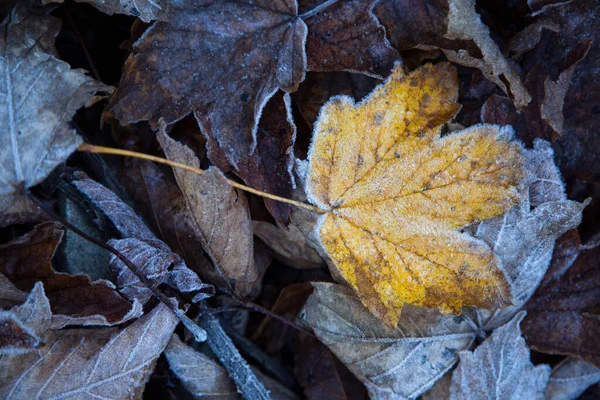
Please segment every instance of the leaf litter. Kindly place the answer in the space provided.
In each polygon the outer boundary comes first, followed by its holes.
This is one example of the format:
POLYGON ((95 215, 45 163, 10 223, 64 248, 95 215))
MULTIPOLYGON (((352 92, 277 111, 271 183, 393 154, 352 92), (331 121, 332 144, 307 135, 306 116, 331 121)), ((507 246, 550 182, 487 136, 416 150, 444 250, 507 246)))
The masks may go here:
POLYGON ((597 0, 490 4, 468 0, 418 0, 142 1, 69 3, 32 0, 3 7, 0 100, 4 120, 0 199, 0 396, 7 398, 266 398, 350 399, 459 398, 529 398, 572 399, 598 390, 597 316, 598 181, 594 124, 600 106, 595 85, 597 0), (124 148, 204 169, 201 175, 139 159, 74 153, 81 142, 124 148), (86 240, 64 242, 63 234, 81 224, 86 240), (73 272, 88 271, 96 280, 73 272), (95 81, 80 67, 94 71, 95 81))

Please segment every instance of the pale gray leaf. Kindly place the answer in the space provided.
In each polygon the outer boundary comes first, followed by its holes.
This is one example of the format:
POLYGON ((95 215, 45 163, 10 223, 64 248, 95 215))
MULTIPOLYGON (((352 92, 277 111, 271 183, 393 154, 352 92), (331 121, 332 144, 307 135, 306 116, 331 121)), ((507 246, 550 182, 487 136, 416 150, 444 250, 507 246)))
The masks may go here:
POLYGON ((392 399, 415 398, 432 387, 436 381, 457 362, 457 352, 469 348, 475 338, 475 334, 470 326, 459 317, 441 314, 434 310, 405 305, 397 328, 393 330, 387 327, 367 310, 349 288, 340 285, 325 283, 313 283, 314 291, 307 302, 301 316, 315 332, 317 336, 350 370, 360 381, 364 383, 373 399, 392 399))
MULTIPOLYGON (((153 20, 164 20, 168 19, 171 0, 77 0, 75 1, 87 3, 95 7, 101 11, 109 15, 118 14, 124 14, 140 18, 143 22, 149 22, 153 20)), ((42 0, 42 4, 63 3, 65 0, 42 0)))
POLYGON ((579 359, 571 358, 567 358, 552 369, 549 381, 545 391, 545 399, 550 400, 569 400, 578 398, 588 387, 600 381, 600 368, 588 362, 579 359))
POLYGON ((36 398, 57 399, 140 398, 144 385, 151 373, 155 362, 166 346, 173 331, 179 320, 165 305, 159 304, 156 308, 126 328, 119 330, 115 328, 51 330, 47 331, 42 338, 44 345, 32 353, 0 357, 0 397, 4 399, 32 399, 36 398))
POLYGON ((16 305, 23 303, 27 298, 27 293, 20 290, 4 275, 0 273, 0 308, 6 309, 11 308, 16 305))
POLYGON ((490 244, 501 263, 511 287, 513 305, 501 310, 486 311, 469 309, 464 315, 474 320, 481 328, 489 330, 507 323, 535 292, 548 268, 550 263, 556 239, 564 233, 580 224, 583 209, 588 202, 580 203, 567 200, 561 176, 553 160, 553 152, 548 141, 536 140, 532 149, 525 152, 525 162, 529 173, 528 182, 522 196, 522 202, 502 215, 483 222, 477 227, 476 236, 490 244))
POLYGON ((0 226, 26 221, 39 213, 25 194, 25 190, 41 182, 57 166, 65 160, 81 144, 81 139, 68 124, 78 108, 91 104, 97 91, 111 91, 109 87, 95 81, 80 70, 73 70, 67 63, 55 58, 54 39, 60 29, 60 20, 43 13, 36 13, 27 9, 28 2, 20 2, 0 26, 2 33, 0 37, 0 196, 0 226))
POLYGON ((450 390, 450 399, 464 400, 473 399, 515 400, 522 399, 542 399, 550 374, 550 367, 546 365, 539 365, 534 367, 530 360, 530 353, 521 334, 519 325, 526 312, 519 312, 509 323, 497 329, 480 345, 473 351, 463 351, 459 353, 460 361, 452 376, 452 382, 450 390))
MULTIPOLYGON (((241 296, 247 296, 254 292, 260 282, 261 274, 254 262, 252 228, 247 200, 243 193, 233 188, 222 173, 216 167, 211 167, 201 175, 178 168, 173 169, 178 184, 186 200, 187 205, 193 216, 194 227, 205 251, 214 263, 214 270, 207 272, 208 277, 214 282, 225 287, 229 287, 241 296)), ((192 150, 166 135, 164 122, 161 127, 157 137, 167 157, 171 160, 197 168, 201 165, 192 150)))

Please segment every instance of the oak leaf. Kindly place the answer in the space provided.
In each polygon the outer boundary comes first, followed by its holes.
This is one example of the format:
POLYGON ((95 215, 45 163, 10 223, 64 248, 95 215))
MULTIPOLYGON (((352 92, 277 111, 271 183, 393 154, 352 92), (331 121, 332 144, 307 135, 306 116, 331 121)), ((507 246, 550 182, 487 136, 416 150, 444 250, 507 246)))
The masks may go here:
POLYGON ((306 190, 309 201, 325 211, 316 225, 323 245, 346 281, 353 287, 369 310, 392 328, 398 322, 403 303, 437 308, 444 312, 460 313, 463 305, 474 305, 481 308, 503 307, 508 304, 508 286, 494 254, 485 243, 456 230, 466 225, 501 214, 519 201, 518 190, 524 175, 521 145, 512 141, 512 129, 489 125, 481 125, 440 138, 440 127, 458 112, 456 73, 447 63, 427 65, 406 76, 398 66, 385 84, 375 89, 367 99, 357 105, 348 97, 336 97, 324 106, 316 126, 309 158, 309 170, 306 190))

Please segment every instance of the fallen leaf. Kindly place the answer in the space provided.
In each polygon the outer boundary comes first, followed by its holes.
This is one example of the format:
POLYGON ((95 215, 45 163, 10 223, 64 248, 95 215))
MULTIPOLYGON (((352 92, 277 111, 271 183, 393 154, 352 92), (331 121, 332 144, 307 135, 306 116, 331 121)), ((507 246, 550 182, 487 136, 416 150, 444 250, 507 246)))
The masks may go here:
POLYGON ((72 70, 69 65, 55 57, 54 40, 60 29, 60 20, 45 14, 43 10, 33 11, 27 8, 29 2, 20 2, 0 26, 3 33, 0 39, 0 67, 3 78, 0 87, 0 125, 2 130, 0 136, 0 194, 0 226, 26 222, 44 215, 27 197, 26 191, 44 180, 52 170, 67 159, 82 140, 68 124, 78 108, 92 104, 96 92, 110 92, 110 88, 85 75, 83 70, 72 70))
POLYGON ((0 310, 0 354, 15 354, 22 353, 34 350, 40 343, 40 339, 17 317, 11 312, 0 310))
POLYGON ((306 41, 307 65, 309 70, 318 72, 341 71, 362 72, 372 76, 380 77, 388 75, 392 69, 395 61, 400 59, 398 52, 390 45, 385 36, 385 30, 372 12, 375 0, 351 0, 331 2, 324 0, 298 0, 299 14, 304 14, 304 20, 308 27, 308 33, 306 41), (320 9, 323 5, 327 8, 320 9))
POLYGON ((276 226, 264 221, 253 221, 253 232, 257 236, 274 251, 277 259, 290 267, 302 269, 310 269, 323 267, 325 263, 316 251, 309 245, 307 236, 295 225, 291 224, 287 232, 276 226))
POLYGON ((45 313, 37 313, 36 317, 42 322, 37 324, 44 344, 33 352, 0 356, 0 397, 7 399, 54 398, 96 398, 100 397, 121 398, 140 398, 145 384, 153 369, 155 361, 164 349, 179 320, 167 307, 161 304, 126 328, 121 329, 111 328, 50 330, 47 322, 51 317, 49 307, 43 307, 47 302, 41 285, 38 284, 23 307, 29 315, 35 310, 45 309, 45 313))
POLYGON ((55 329, 70 324, 81 325, 115 325, 140 316, 142 312, 140 304, 135 302, 131 304, 118 294, 113 284, 105 280, 91 281, 86 275, 71 275, 54 271, 51 261, 63 234, 57 223, 47 222, 38 225, 30 232, 7 243, 0 246, 0 272, 8 278, 19 289, 25 292, 30 292, 36 282, 42 282, 52 307, 52 324, 55 329))
POLYGON ((482 21, 475 7, 475 0, 441 0, 431 1, 413 0, 409 1, 397 0, 383 0, 376 6, 375 13, 386 28, 391 42, 398 50, 415 49, 425 50, 440 49, 450 61, 466 66, 479 69, 487 79, 494 83, 512 98, 517 110, 530 103, 531 97, 513 66, 490 36, 489 29, 482 21))
MULTIPOLYGON (((277 92, 267 103, 263 112, 264 117, 260 120, 256 134, 257 142, 254 153, 240 161, 236 167, 231 166, 222 150, 214 140, 207 138, 208 155, 211 161, 224 172, 232 171, 246 182, 251 187, 286 198, 290 197, 295 184, 292 174, 294 155, 293 149, 296 136, 296 127, 293 121, 290 95, 277 92)), ((267 208, 280 226, 287 226, 291 209, 290 205, 265 198, 264 201, 267 208)))
POLYGON ((306 63, 304 44, 307 32, 306 24, 298 17, 296 0, 258 1, 243 0, 238 2, 204 1, 198 4, 191 1, 185 1, 168 22, 155 22, 134 46, 134 53, 128 58, 118 90, 106 110, 106 115, 115 117, 125 124, 147 119, 156 130, 159 118, 164 118, 168 125, 193 112, 204 135, 216 141, 230 163, 235 167, 255 150, 258 121, 265 105, 278 89, 293 92, 304 78, 306 63))
POLYGON ((559 239, 552 263, 544 280, 524 308, 528 313, 522 325, 523 335, 533 349, 546 353, 570 355, 581 358, 600 367, 600 344, 597 339, 600 332, 600 320, 598 312, 600 304, 600 246, 598 246, 600 236, 595 236, 585 245, 580 244, 578 235, 572 230, 559 239))
MULTIPOLYGON (((252 229, 248 205, 245 195, 231 186, 223 174, 217 168, 211 167, 201 175, 175 168, 174 173, 187 204, 193 216, 193 223, 197 236, 201 241, 203 248, 214 263, 214 270, 204 271, 206 277, 222 287, 228 288, 243 297, 251 295, 260 283, 261 273, 254 262, 252 229)), ((158 139, 168 159, 198 168, 200 163, 192 150, 167 136, 164 125, 158 135, 158 139)))
POLYGON ((392 328, 398 323, 403 303, 438 308, 445 312, 460 313, 462 305, 475 305, 481 308, 494 308, 508 305, 508 286, 491 249, 483 242, 455 230, 468 224, 501 214, 519 201, 518 188, 522 183, 524 172, 521 146, 512 141, 512 130, 483 124, 439 138, 440 126, 455 115, 459 106, 455 103, 457 90, 455 73, 449 64, 427 65, 406 77, 398 66, 391 77, 358 106, 349 97, 336 97, 324 106, 317 124, 309 157, 309 173, 306 189, 308 200, 323 210, 317 226, 322 243, 343 277, 355 290, 368 309, 392 328))
POLYGON ((550 367, 546 365, 535 366, 531 363, 529 351, 521 334, 519 324, 525 316, 525 312, 520 312, 507 324, 497 329, 480 345, 473 352, 463 351, 459 353, 460 361, 452 376, 452 384, 450 389, 451 399, 513 399, 517 398, 526 399, 542 399, 550 374, 550 367))
POLYGON ((490 330, 506 324, 526 303, 540 284, 551 262, 555 241, 565 232, 578 226, 581 221, 583 209, 588 202, 578 203, 567 199, 560 173, 554 163, 553 152, 549 142, 537 139, 534 144, 534 148, 524 153, 525 163, 528 175, 526 186, 521 195, 521 202, 502 215, 480 223, 476 229, 474 235, 488 243, 501 263, 511 288, 512 304, 504 309, 497 309, 492 311, 476 310, 476 316, 471 316, 471 309, 465 315, 484 330, 490 330))
POLYGON ((11 308, 17 305, 21 304, 25 301, 27 297, 27 293, 18 289, 7 277, 0 273, 0 308, 5 309, 11 308))
MULTIPOLYGON (((177 3, 171 0, 75 0, 78 2, 88 3, 103 12, 109 15, 118 14, 124 14, 140 18, 143 22, 150 22, 153 20, 168 20, 170 16, 170 12, 171 5, 177 3)), ((65 0, 42 0, 43 5, 58 3, 62 4, 65 0)))
POLYGON ((406 305, 396 329, 391 329, 376 318, 365 308, 349 288, 340 285, 321 283, 313 283, 315 291, 308 300, 301 316, 314 331, 316 335, 352 372, 367 388, 371 398, 415 398, 429 389, 457 360, 457 351, 469 348, 475 339, 475 334, 467 323, 457 316, 443 315, 434 310, 406 305))
POLYGON ((299 334, 295 342, 294 355, 294 372, 299 384, 304 388, 304 394, 308 400, 327 400, 331 399, 348 400, 364 400, 367 396, 367 392, 364 386, 343 364, 331 351, 317 340, 305 334, 299 334))
POLYGON ((600 369, 592 364, 582 360, 571 358, 566 358, 552 369, 549 381, 544 394, 544 398, 548 400, 568 400, 577 398, 590 386, 600 381, 600 369))
MULTIPOLYGON (((191 271, 177 254, 173 253, 169 247, 154 235, 135 212, 112 192, 103 186, 81 174, 77 174, 71 184, 89 199, 93 206, 97 208, 109 219, 125 239, 110 241, 131 261, 139 268, 136 272, 143 275, 156 287, 165 282, 181 292, 199 292, 197 299, 203 298, 207 294, 214 293, 214 288, 210 285, 203 283, 195 272, 191 271)), ((111 266, 118 276, 119 288, 124 290, 127 295, 140 301, 146 301, 150 296, 149 288, 142 284, 137 276, 121 261, 111 254, 111 266)))

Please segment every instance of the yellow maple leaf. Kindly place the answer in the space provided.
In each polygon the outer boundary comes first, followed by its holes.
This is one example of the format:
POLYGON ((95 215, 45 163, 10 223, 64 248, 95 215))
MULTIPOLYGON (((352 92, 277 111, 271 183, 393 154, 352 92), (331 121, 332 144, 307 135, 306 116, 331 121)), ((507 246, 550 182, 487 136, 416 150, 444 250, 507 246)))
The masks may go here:
POLYGON ((480 125, 440 138, 441 125, 453 118, 458 111, 456 72, 448 63, 423 66, 407 76, 398 65, 384 84, 378 87, 361 103, 355 105, 351 98, 343 96, 333 98, 321 109, 309 155, 309 169, 306 190, 309 201, 326 211, 319 219, 317 230, 323 245, 341 274, 354 289, 367 308, 389 326, 396 327, 404 303, 436 308, 443 312, 459 313, 464 305, 492 308, 510 305, 508 284, 491 249, 484 242, 456 230, 466 225, 501 214, 519 201, 518 188, 524 176, 521 145, 512 141, 512 129, 489 125, 480 125))

